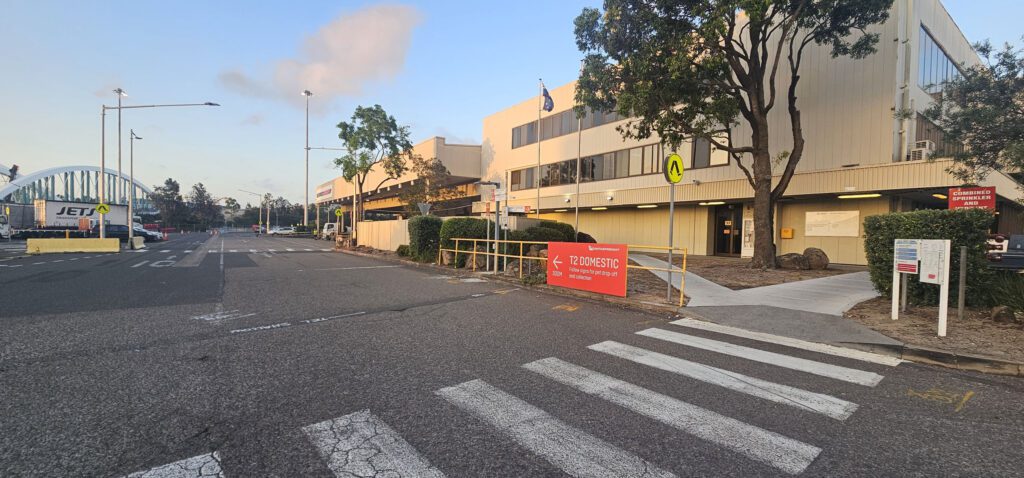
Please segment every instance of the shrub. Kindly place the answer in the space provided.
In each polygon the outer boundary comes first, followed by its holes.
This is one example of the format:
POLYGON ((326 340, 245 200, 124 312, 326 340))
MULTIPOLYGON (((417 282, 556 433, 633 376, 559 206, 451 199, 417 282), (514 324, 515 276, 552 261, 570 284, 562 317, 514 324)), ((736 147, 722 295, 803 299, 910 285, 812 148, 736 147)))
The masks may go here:
MULTIPOLYGON (((978 209, 964 210, 926 210, 870 216, 864 220, 865 238, 865 248, 871 279, 875 289, 884 295, 891 297, 894 239, 951 239, 950 274, 950 296, 955 300, 959 279, 960 246, 967 246, 968 252, 966 297, 968 305, 987 305, 990 298, 989 289, 993 276, 985 258, 985 243, 994 217, 991 212, 978 209)), ((938 303, 939 287, 932 284, 921 284, 917 275, 910 275, 908 297, 916 303, 938 303)))
POLYGON ((410 247, 409 245, 399 245, 396 251, 397 254, 402 257, 409 257, 411 256, 411 252, 410 247))
POLYGON ((564 234, 561 230, 538 226, 534 226, 526 229, 527 240, 532 241, 555 242, 570 242, 569 238, 566 238, 564 234))
POLYGON ((577 242, 582 243, 597 243, 597 240, 592 236, 588 234, 583 232, 579 232, 577 238, 577 242))
POLYGON ((440 242, 440 231, 442 226, 443 220, 436 216, 416 216, 410 219, 408 223, 410 243, 409 248, 410 256, 416 260, 426 262, 432 262, 436 260, 440 242))
POLYGON ((993 305, 999 305, 1006 306, 1015 312, 1020 313, 1024 313, 1024 274, 1013 272, 1000 272, 995 274, 992 283, 990 300, 993 305))
MULTIPOLYGON (((525 231, 515 230, 510 230, 507 234, 507 241, 530 241, 528 234, 525 231)), ((514 255, 520 255, 520 244, 515 244, 507 243, 505 249, 505 254, 514 255)))
MULTIPOLYGON (((457 238, 476 239, 484 239, 488 236, 488 232, 493 230, 494 223, 483 219, 471 218, 453 218, 444 222, 440 229, 439 235, 441 244, 446 248, 454 248, 455 243, 453 239, 457 238)), ((472 243, 460 243, 459 249, 471 249, 472 243)))
POLYGON ((554 221, 545 221, 540 222, 538 226, 557 230, 561 232, 565 238, 565 241, 572 242, 576 242, 576 232, 573 226, 567 224, 554 221))

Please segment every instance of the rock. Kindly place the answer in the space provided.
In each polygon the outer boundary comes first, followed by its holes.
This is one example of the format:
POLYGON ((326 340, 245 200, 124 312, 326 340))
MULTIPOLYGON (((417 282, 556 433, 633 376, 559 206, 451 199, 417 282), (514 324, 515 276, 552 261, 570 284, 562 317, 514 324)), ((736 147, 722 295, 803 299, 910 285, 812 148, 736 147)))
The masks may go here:
POLYGON ((818 248, 812 248, 814 247, 805 249, 802 255, 807 259, 809 268, 816 270, 822 270, 827 269, 830 262, 828 257, 824 251, 818 248))
POLYGON ((538 257, 541 257, 546 259, 548 256, 548 251, 547 249, 543 249, 538 252, 538 257))
POLYGON ((454 253, 446 250, 442 252, 442 264, 445 265, 451 265, 454 261, 454 253))
POLYGON ((991 309, 991 317, 993 321, 998 322, 1007 323, 1011 323, 1015 322, 1015 315, 1013 311, 1010 307, 1006 306, 996 306, 991 309))
MULTIPOLYGON (((487 257, 486 250, 482 247, 477 249, 477 253, 475 256, 475 265, 476 269, 482 269, 486 268, 487 264, 487 257)), ((473 260, 474 256, 470 250, 468 253, 468 263, 467 267, 473 267, 473 260)))
POLYGON ((539 253, 544 246, 537 244, 530 244, 529 247, 528 252, 524 255, 532 257, 538 257, 539 253))
POLYGON ((809 261, 804 255, 796 253, 789 253, 777 257, 776 259, 779 267, 784 269, 805 270, 810 269, 809 261))

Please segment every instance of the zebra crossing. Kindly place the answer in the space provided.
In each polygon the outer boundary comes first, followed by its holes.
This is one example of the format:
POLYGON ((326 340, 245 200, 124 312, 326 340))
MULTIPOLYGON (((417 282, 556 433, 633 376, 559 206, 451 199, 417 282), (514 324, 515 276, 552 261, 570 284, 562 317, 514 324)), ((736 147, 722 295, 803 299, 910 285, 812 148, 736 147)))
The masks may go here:
MULTIPOLYGON (((771 377, 757 377, 671 355, 695 350, 756 363, 784 369, 827 385, 840 383, 870 391, 885 378, 881 374, 805 358, 811 353, 896 368, 903 361, 871 353, 743 330, 684 318, 665 326, 642 329, 635 335, 666 343, 659 352, 609 339, 586 347, 599 361, 610 360, 638 364, 756 400, 782 405, 796 414, 812 414, 826 417, 841 426, 854 415, 860 405, 842 398, 770 381, 771 377), (731 343, 731 337, 802 350, 799 357, 731 343), (719 335, 722 341, 691 334, 697 330, 719 335)), ((582 393, 664 425, 738 457, 756 462, 788 475, 800 475, 828 449, 726 415, 616 377, 554 356, 517 365, 522 369, 550 384, 554 393, 582 393)), ((531 403, 530 396, 516 395, 479 378, 434 390, 438 406, 449 405, 449 413, 461 413, 572 477, 677 477, 674 470, 617 445, 607 437, 594 435, 531 403)), ((445 477, 443 466, 431 462, 421 450, 417 450, 390 424, 386 423, 372 410, 366 409, 300 427, 305 437, 334 476, 445 477)), ((183 477, 228 476, 220 468, 222 449, 129 475, 133 477, 183 477)), ((453 429, 441 432, 459 434, 461 430, 453 429)))

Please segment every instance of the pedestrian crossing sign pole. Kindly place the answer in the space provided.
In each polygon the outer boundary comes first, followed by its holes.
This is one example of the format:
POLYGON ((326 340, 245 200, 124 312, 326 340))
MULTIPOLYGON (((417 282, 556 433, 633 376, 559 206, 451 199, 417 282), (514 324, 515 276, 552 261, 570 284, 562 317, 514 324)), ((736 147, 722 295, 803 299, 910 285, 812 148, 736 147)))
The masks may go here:
POLYGON ((673 239, 674 225, 674 217, 675 185, 681 181, 684 173, 684 166, 682 158, 677 153, 673 153, 664 158, 663 173, 666 180, 670 185, 668 237, 668 273, 666 300, 671 302, 672 286, 672 270, 673 266, 672 257, 674 243, 673 239))

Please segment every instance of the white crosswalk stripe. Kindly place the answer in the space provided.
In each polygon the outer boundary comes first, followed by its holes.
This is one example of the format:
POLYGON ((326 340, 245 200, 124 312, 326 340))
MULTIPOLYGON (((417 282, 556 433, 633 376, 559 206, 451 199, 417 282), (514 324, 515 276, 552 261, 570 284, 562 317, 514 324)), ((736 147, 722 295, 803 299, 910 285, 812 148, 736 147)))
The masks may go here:
POLYGON ((848 358, 890 366, 897 366, 905 361, 895 357, 886 356, 859 350, 812 342, 776 335, 750 331, 743 329, 685 318, 670 322, 674 325, 692 328, 764 342, 782 345, 789 347, 802 349, 830 355, 848 358))
POLYGON ((658 329, 651 328, 637 332, 637 334, 692 347, 760 362, 844 381, 872 387, 878 384, 884 377, 875 373, 800 358, 714 340, 658 329))
POLYGON ((129 475, 125 478, 189 478, 224 477, 220 464, 221 459, 217 452, 212 452, 214 453, 197 456, 160 466, 144 471, 136 472, 129 475))
POLYGON ((846 420, 857 408, 856 404, 837 398, 759 379, 734 372, 674 357, 612 341, 607 341, 589 346, 588 348, 622 358, 750 395, 828 416, 840 420, 846 420))
POLYGON ((524 368, 589 394, 594 395, 648 417, 772 466, 791 474, 801 473, 822 451, 818 448, 767 430, 756 427, 702 408, 587 369, 555 358, 548 358, 525 364, 524 368))
POLYGON ((383 476, 407 477, 442 478, 446 476, 431 465, 407 442, 394 430, 367 410, 303 427, 305 433, 327 463, 328 468, 338 477, 360 477, 383 476))
POLYGON ((580 477, 675 477, 672 473, 658 468, 637 456, 562 422, 540 409, 514 396, 500 390, 480 380, 475 380, 438 390, 436 394, 495 428, 525 448, 538 455, 571 476, 580 477))

